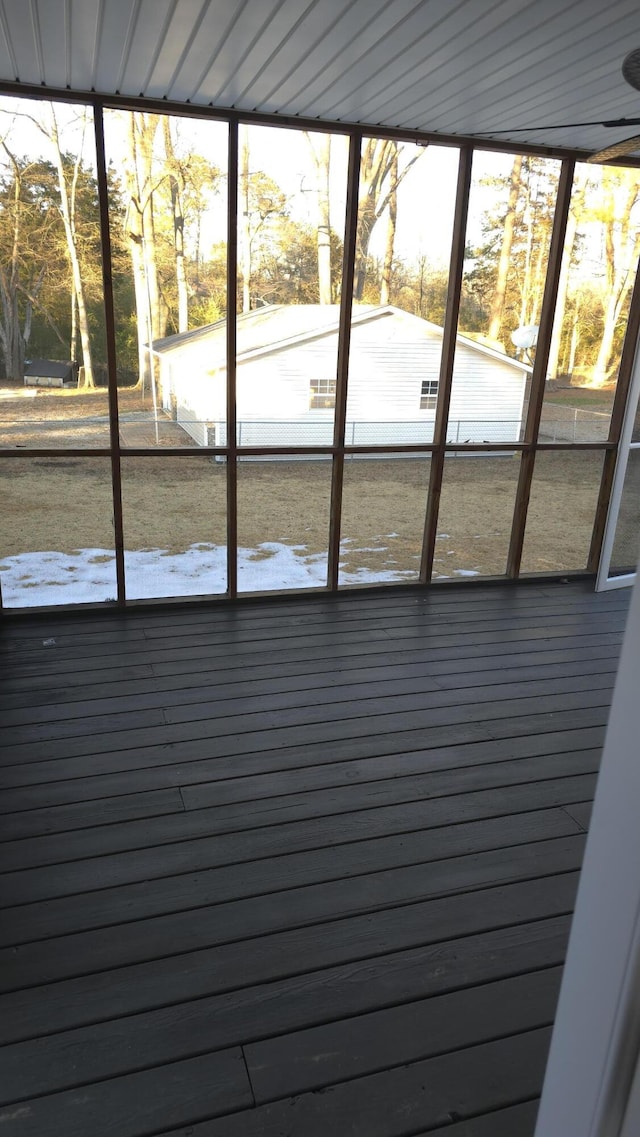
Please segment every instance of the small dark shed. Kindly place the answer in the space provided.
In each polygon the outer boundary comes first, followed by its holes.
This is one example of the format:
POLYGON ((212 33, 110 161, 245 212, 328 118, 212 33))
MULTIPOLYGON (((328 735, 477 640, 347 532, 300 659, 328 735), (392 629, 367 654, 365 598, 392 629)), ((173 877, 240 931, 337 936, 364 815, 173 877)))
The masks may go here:
POLYGON ((34 359, 25 363, 24 376, 25 385, 51 387, 77 386, 78 364, 71 361, 58 361, 43 359, 34 359))

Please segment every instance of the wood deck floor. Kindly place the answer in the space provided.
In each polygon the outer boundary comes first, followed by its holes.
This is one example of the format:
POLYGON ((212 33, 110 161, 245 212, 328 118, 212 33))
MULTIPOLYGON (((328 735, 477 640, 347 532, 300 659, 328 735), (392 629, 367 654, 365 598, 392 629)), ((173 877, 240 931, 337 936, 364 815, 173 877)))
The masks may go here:
POLYGON ((594 595, 588 583, 352 595, 209 607, 5 620, 0 630, 3 735, 0 739, 1 859, 0 1130, 4 1137, 187 1137, 415 1137, 426 1132, 457 1137, 530 1137, 533 1130, 589 813, 628 601, 625 592, 594 595))

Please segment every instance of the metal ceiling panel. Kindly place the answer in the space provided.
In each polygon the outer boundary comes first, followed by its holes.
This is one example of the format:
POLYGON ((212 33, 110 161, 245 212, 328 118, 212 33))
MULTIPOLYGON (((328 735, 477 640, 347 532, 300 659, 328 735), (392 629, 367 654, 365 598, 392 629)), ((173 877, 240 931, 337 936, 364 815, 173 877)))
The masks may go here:
MULTIPOLYGON (((501 4, 485 11, 480 18, 471 21, 469 2, 458 13, 456 24, 446 26, 447 37, 441 45, 431 37, 416 44, 403 58, 400 78, 385 84, 381 81, 381 89, 369 104, 362 104, 363 112, 374 116, 383 111, 390 116, 404 117, 411 112, 417 98, 422 103, 421 93, 427 91, 430 106, 437 103, 446 91, 452 90, 456 96, 466 87, 466 102, 476 98, 476 76, 490 74, 500 68, 501 61, 508 60, 530 36, 536 25, 536 12, 526 1, 515 4, 501 4)), ((539 26, 537 34, 545 34, 539 26)))
POLYGON ((73 90, 90 90, 93 84, 97 57, 99 36, 102 24, 104 0, 71 0, 70 11, 70 60, 66 60, 69 74, 69 84, 73 90))
MULTIPOLYGON (((357 2, 346 8, 343 0, 314 0, 291 27, 287 35, 275 48, 270 57, 263 60, 249 84, 240 95, 240 99, 256 105, 264 105, 265 101, 273 92, 273 74, 285 75, 294 60, 303 72, 311 65, 323 42, 333 42, 344 34, 339 28, 348 12, 358 8, 360 23, 369 18, 371 7, 366 12, 357 2)), ((247 63, 250 69, 252 60, 248 59, 247 63)))
POLYGON ((40 69, 32 19, 31 5, 23 0, 3 0, 3 24, 7 32, 9 43, 9 52, 15 72, 14 77, 26 82, 41 83, 43 79, 40 69))
POLYGON ((329 117, 351 117, 356 107, 375 97, 380 88, 386 88, 396 75, 402 74, 405 60, 409 54, 418 55, 421 67, 428 67, 431 45, 436 48, 449 42, 455 42, 467 23, 467 0, 428 0, 419 5, 408 17, 397 23, 390 35, 383 37, 365 54, 360 57, 356 67, 334 86, 326 86, 324 91, 315 101, 311 113, 329 117), (339 105, 342 112, 339 116, 335 113, 339 105))
MULTIPOLYGON (((397 25, 408 17, 416 7, 416 0, 398 0, 393 5, 386 2, 377 7, 371 3, 354 0, 345 11, 342 23, 335 28, 330 37, 315 45, 304 61, 294 60, 295 68, 268 96, 268 104, 271 110, 279 110, 287 114, 304 113, 301 107, 313 105, 319 96, 357 68, 376 45, 391 38, 397 25)), ((421 0, 422 7, 428 0, 421 0)))
MULTIPOLYGON (((227 80, 214 92, 213 101, 227 104, 253 107, 257 104, 249 97, 244 97, 246 92, 257 78, 264 74, 265 68, 272 67, 275 72, 286 66, 282 51, 289 51, 289 44, 300 26, 320 2, 325 16, 325 24, 331 22, 337 5, 335 0, 278 0, 269 18, 243 51, 235 67, 231 69, 227 80)), ((292 45, 291 52, 296 52, 292 45)))
POLYGON ((439 123, 464 120, 482 122, 482 128, 487 130, 496 119, 504 120, 505 99, 508 99, 509 126, 518 127, 533 123, 562 122, 566 114, 591 119, 594 114, 584 114, 585 97, 597 98, 598 116, 606 110, 602 101, 605 96, 608 103, 619 103, 621 95, 631 114, 635 99, 634 92, 625 85, 619 73, 621 58, 621 43, 628 43, 638 22, 637 17, 628 15, 614 27, 603 27, 599 18, 594 21, 594 34, 580 38, 574 30, 556 38, 554 50, 549 47, 524 54, 511 66, 502 69, 497 81, 493 81, 484 69, 481 75, 482 90, 473 89, 473 107, 469 108, 469 99, 459 87, 456 91, 450 83, 443 93, 443 98, 433 106, 430 118, 437 130, 439 123))
MULTIPOLYGON (((259 4, 252 0, 242 8, 240 17, 229 30, 223 50, 213 56, 210 68, 202 78, 199 90, 193 90, 190 97, 199 102, 211 102, 215 105, 233 105, 234 90, 240 90, 246 81, 239 76, 247 58, 257 44, 262 45, 262 50, 273 50, 267 46, 273 43, 274 23, 287 0, 264 0, 259 4)), ((280 25, 280 34, 286 34, 288 24, 280 25)))
POLYGON ((237 24, 242 20, 244 11, 251 0, 210 0, 203 15, 198 35, 191 42, 188 51, 177 67, 168 93, 170 97, 183 101, 191 97, 196 102, 208 101, 202 93, 203 83, 211 71, 215 68, 222 53, 226 53, 228 40, 237 24))
POLYGON ((131 41, 139 13, 139 0, 129 0, 117 6, 107 3, 104 7, 100 36, 95 64, 94 86, 97 91, 115 91, 120 89, 123 77, 124 67, 129 57, 131 41))
MULTIPOLYGON (((473 94, 473 113, 502 106, 505 85, 516 80, 519 93, 526 98, 529 80, 534 75, 539 78, 536 85, 543 100, 547 97, 552 82, 559 83, 558 69, 566 63, 569 41, 573 53, 579 53, 582 37, 576 26, 584 0, 576 0, 565 6, 529 40, 522 38, 506 52, 491 57, 491 67, 483 66, 464 84, 448 85, 432 97, 432 113, 436 115, 456 112, 469 106, 469 93, 473 94)), ((596 62, 600 57, 600 51, 607 48, 606 34, 615 17, 610 8, 596 15, 593 21, 593 33, 585 34, 591 46, 596 62)), ((606 61, 607 74, 611 75, 611 63, 606 61)), ((612 39, 617 40, 618 32, 612 32, 612 39)), ((627 12, 626 18, 631 24, 631 18, 627 12)), ((510 114, 515 109, 510 105, 510 114)))
POLYGON ((571 126, 561 130, 549 128, 558 124, 640 115, 640 95, 625 84, 619 68, 626 53, 640 44, 638 0, 492 0, 0 0, 0 80, 28 85, 163 99, 270 113, 458 135, 494 136, 517 142, 594 150, 634 132, 627 127, 571 126))
POLYGON ((170 13, 160 50, 144 87, 145 95, 149 97, 162 97, 172 88, 175 75, 188 55, 192 45, 199 37, 203 18, 209 5, 208 0, 178 0, 170 13))
MULTIPOLYGON (((177 0, 141 0, 132 31, 129 49, 122 73, 120 88, 121 93, 136 96, 145 93, 147 83, 165 40, 177 0)), ((113 1, 122 9, 128 6, 120 0, 113 1)), ((116 89, 111 85, 110 90, 116 89)))
MULTIPOLYGON (((39 81, 49 85, 65 87, 70 84, 71 77, 68 65, 70 49, 70 10, 63 0, 51 0, 50 5, 32 5, 33 16, 43 47, 43 75, 39 81)), ((23 81, 27 81, 23 75, 20 76, 23 81)))

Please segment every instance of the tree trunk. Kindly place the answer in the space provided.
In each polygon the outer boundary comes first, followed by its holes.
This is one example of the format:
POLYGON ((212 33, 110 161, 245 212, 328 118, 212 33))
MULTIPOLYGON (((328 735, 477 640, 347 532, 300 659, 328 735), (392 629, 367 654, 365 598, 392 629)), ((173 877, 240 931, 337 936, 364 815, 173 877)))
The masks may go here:
POLYGON ((603 331, 597 358, 587 386, 597 389, 606 384, 610 373, 616 327, 621 316, 633 282, 633 271, 637 263, 640 246, 640 234, 636 234, 632 248, 629 250, 631 213, 638 197, 636 183, 626 190, 620 209, 615 202, 615 193, 610 194, 613 207, 606 221, 605 240, 608 289, 608 299, 605 307, 603 331))
POLYGON ((135 296, 139 376, 137 384, 143 388, 152 381, 150 345, 154 338, 160 338, 164 333, 164 319, 161 311, 155 251, 155 232, 153 223, 152 172, 153 145, 160 120, 158 116, 136 112, 128 114, 127 148, 124 169, 128 200, 125 228, 131 257, 135 296))
POLYGON ((495 342, 499 342, 510 262, 516 217, 516 212, 520 188, 521 171, 523 159, 521 155, 516 155, 513 160, 508 201, 504 224, 504 230, 498 266, 496 284, 493 294, 489 317, 488 338, 495 342))
POLYGON ((7 378, 23 382, 24 378, 25 343, 20 327, 18 295, 21 231, 21 177, 18 162, 3 141, 2 145, 12 164, 14 177, 12 250, 10 264, 0 266, 0 298, 2 302, 2 323, 0 329, 0 336, 7 378))
POLYGON ((421 148, 407 163, 402 172, 398 173, 399 144, 392 140, 378 140, 371 138, 364 143, 361 158, 354 281, 354 300, 359 301, 363 299, 366 280, 368 254, 372 232, 377 222, 389 204, 391 198, 411 168, 424 152, 421 148), (391 172, 395 169, 395 177, 391 172))
MULTIPOLYGON (((574 193, 567 221, 563 254, 559 279, 556 306, 547 371, 547 376, 552 379, 557 377, 559 366, 564 317, 567 301, 572 255, 577 233, 578 219, 583 216, 586 187, 586 180, 574 193)), ((568 374, 572 373, 571 367, 568 374)))
POLYGON ((72 283, 71 296, 71 322, 70 345, 69 359, 75 363, 77 360, 77 304, 76 300, 75 289, 72 283))
POLYGON ((250 312, 251 307, 251 248, 250 225, 249 190, 249 145, 248 128, 245 124, 240 129, 240 163, 238 187, 239 195, 241 267, 242 291, 242 313, 250 312))
POLYGON ((184 180, 176 160, 171 133, 169 115, 163 118, 165 151, 168 165, 173 228, 175 269, 178 301, 178 332, 182 333, 188 331, 188 293, 184 246, 184 213, 182 204, 184 189, 184 180))
MULTIPOLYGON (((95 385, 94 380, 88 314, 83 280, 78 253, 73 207, 73 198, 70 192, 64 168, 55 112, 52 104, 50 104, 51 123, 49 135, 54 151, 54 162, 57 172, 60 196, 60 210, 64 226, 72 272, 73 287, 76 297, 79 330, 84 371, 84 385, 92 389, 95 385)), ((79 165, 81 159, 81 146, 76 161, 79 165)), ((73 176, 77 183, 77 170, 73 176)), ((73 192, 75 182, 71 184, 73 192)))
POLYGON ((397 218, 398 153, 396 148, 392 161, 390 172, 391 185, 388 208, 386 242, 382 273, 380 300, 380 304, 389 304, 393 263, 397 218))
POLYGON ((579 331, 579 307, 576 302, 573 315, 567 369, 568 374, 572 376, 575 365, 575 361, 580 338, 579 331))
POLYGON ((318 292, 320 304, 332 304, 333 298, 331 263, 330 188, 330 171, 331 135, 312 136, 309 132, 305 133, 314 163, 316 176, 317 229, 318 292))

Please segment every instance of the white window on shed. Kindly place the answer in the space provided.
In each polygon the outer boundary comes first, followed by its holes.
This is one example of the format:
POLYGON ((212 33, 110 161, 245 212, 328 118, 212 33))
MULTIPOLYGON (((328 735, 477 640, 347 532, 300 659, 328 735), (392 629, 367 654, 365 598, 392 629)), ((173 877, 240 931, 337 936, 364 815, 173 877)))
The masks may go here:
POLYGON ((438 379, 429 379, 421 381, 420 410, 436 410, 438 388, 438 379))
POLYGON ((310 409, 330 409, 335 407, 336 393, 336 379, 324 378, 312 378, 310 381, 310 409))

